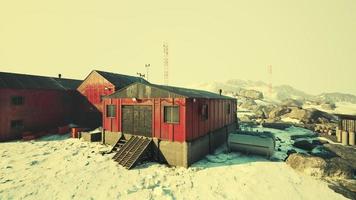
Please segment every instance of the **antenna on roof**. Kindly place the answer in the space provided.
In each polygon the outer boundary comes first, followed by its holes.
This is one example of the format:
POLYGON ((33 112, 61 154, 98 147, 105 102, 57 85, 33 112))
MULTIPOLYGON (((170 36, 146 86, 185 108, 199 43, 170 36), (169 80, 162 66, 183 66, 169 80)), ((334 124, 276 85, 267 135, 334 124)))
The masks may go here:
POLYGON ((168 42, 164 42, 163 45, 164 61, 163 59, 164 63, 164 84, 167 85, 169 84, 169 75, 168 71, 169 69, 168 65, 169 67, 168 52, 168 42))
POLYGON ((145 64, 146 70, 146 80, 149 81, 148 78, 149 70, 150 64, 145 64))
POLYGON ((137 71, 137 75, 141 78, 144 78, 145 76, 146 75, 138 72, 137 71))

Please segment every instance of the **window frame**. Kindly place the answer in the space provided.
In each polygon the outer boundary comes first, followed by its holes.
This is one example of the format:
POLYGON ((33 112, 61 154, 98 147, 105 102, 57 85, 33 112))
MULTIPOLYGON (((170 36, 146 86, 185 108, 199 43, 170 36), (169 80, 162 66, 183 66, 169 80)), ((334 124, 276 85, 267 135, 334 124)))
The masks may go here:
POLYGON ((229 103, 227 103, 227 109, 226 107, 227 115, 229 115, 231 114, 231 104, 229 103))
POLYGON ((178 105, 167 105, 163 106, 163 122, 166 124, 179 124, 180 122, 180 106, 178 105), (166 115, 166 109, 169 109, 167 108, 172 108, 170 115, 171 115, 171 121, 168 121, 166 115), (172 118, 173 120, 174 109, 177 109, 177 120, 179 121, 173 121, 172 118))
POLYGON ((203 104, 202 103, 200 112, 201 118, 201 120, 205 121, 209 119, 209 108, 208 104, 203 104))
POLYGON ((116 118, 117 116, 117 111, 116 113, 117 109, 117 105, 115 104, 110 104, 106 105, 106 118, 116 118), (112 108, 113 108, 113 109, 113 113, 112 112, 112 110, 109 109, 109 107, 112 108), (109 117, 109 114, 113 114, 114 115, 110 115, 109 117), (110 112, 108 111, 110 110, 110 112))
POLYGON ((24 121, 22 119, 19 119, 15 120, 11 120, 10 123, 10 130, 20 130, 24 129, 24 121), (19 125, 20 123, 20 127, 19 125))
POLYGON ((10 102, 12 106, 19 106, 24 105, 25 101, 25 100, 24 96, 11 96, 10 102))

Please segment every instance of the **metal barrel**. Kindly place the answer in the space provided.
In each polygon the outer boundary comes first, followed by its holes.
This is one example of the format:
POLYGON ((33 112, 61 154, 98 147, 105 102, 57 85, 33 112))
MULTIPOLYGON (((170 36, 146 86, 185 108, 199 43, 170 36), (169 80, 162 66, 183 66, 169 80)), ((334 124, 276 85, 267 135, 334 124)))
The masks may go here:
POLYGON ((342 137, 341 133, 342 131, 341 130, 337 128, 336 131, 337 142, 341 143, 341 135, 342 137))
POLYGON ((354 146, 355 144, 355 132, 349 132, 349 145, 354 146))
POLYGON ((348 145, 348 138, 349 140, 348 136, 348 132, 346 131, 342 131, 342 144, 344 145, 348 145))

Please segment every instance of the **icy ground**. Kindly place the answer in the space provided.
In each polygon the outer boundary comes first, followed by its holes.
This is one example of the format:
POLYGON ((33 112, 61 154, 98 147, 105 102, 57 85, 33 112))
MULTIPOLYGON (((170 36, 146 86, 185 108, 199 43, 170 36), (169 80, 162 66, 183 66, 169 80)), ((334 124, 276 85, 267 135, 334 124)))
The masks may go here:
MULTIPOLYGON (((226 153, 222 147, 214 155, 210 155, 187 169, 179 167, 169 167, 155 163, 148 163, 129 171, 119 166, 111 160, 112 155, 102 155, 98 152, 110 149, 97 143, 89 143, 76 139, 70 139, 65 136, 52 136, 29 142, 19 142, 0 143, 0 199, 81 199, 132 199, 136 200, 153 199, 192 199, 196 200, 221 199, 271 199, 276 200, 313 199, 344 199, 344 197, 328 188, 327 183, 309 177, 296 172, 283 162, 272 162, 258 156, 247 156, 237 153, 226 153)), ((288 133, 280 132, 280 137, 288 133)))

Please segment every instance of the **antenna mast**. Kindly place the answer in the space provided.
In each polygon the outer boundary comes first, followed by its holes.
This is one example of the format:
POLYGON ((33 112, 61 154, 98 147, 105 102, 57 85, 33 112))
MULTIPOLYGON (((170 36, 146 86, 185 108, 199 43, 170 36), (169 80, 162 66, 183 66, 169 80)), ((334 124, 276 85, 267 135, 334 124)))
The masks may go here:
POLYGON ((149 81, 148 79, 149 77, 148 76, 149 74, 149 70, 150 64, 145 64, 146 70, 146 80, 149 81))
POLYGON ((169 67, 168 52, 168 42, 164 42, 163 45, 164 61, 163 59, 164 65, 164 84, 167 85, 169 84, 169 67))
POLYGON ((272 95, 273 86, 272 85, 272 71, 273 73, 272 69, 272 65, 268 65, 267 68, 269 80, 268 86, 269 88, 269 94, 272 95))

